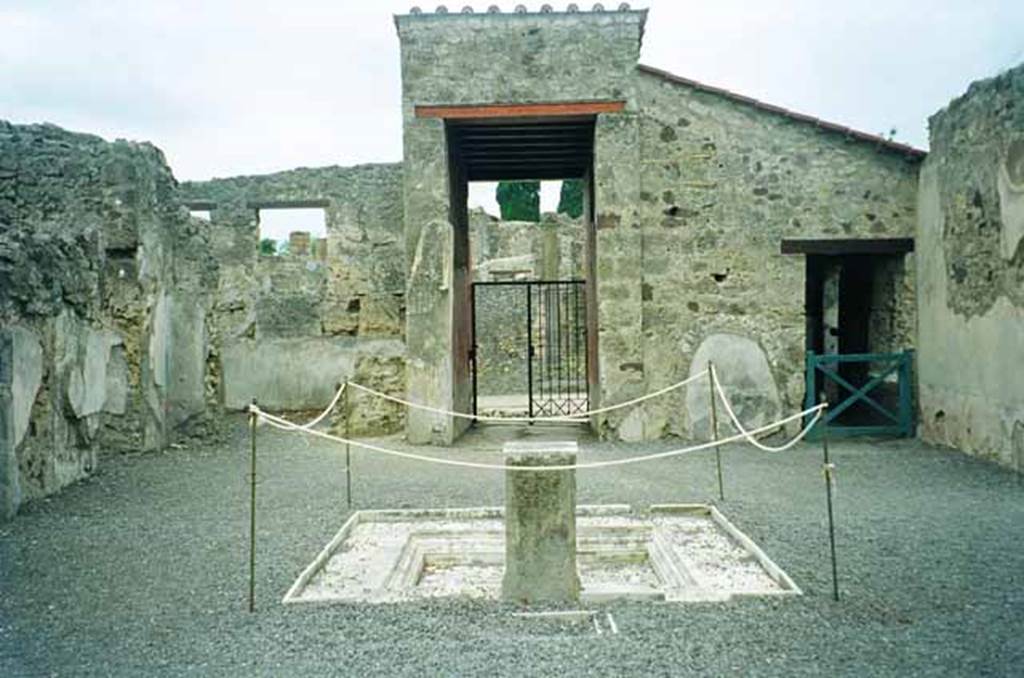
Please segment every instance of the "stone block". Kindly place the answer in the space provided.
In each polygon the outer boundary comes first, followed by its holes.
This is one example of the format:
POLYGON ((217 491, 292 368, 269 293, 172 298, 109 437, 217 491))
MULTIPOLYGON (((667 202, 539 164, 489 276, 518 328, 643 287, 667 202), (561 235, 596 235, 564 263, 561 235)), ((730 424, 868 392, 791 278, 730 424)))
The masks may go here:
POLYGON ((33 405, 42 383, 43 367, 43 355, 42 346, 36 334, 27 329, 15 326, 11 328, 9 333, 13 360, 11 378, 11 405, 13 413, 13 440, 12 444, 15 448, 21 443, 28 429, 33 405))
POLYGON ((401 301, 397 296, 389 294, 381 294, 377 295, 369 295, 361 299, 358 318, 358 335, 363 336, 402 336, 404 329, 404 321, 401 301))
MULTIPOLYGON (((580 585, 576 559, 575 470, 539 471, 524 471, 508 470, 506 474, 506 557, 502 591, 503 599, 510 602, 525 603, 575 602, 579 599, 580 585)), ((508 442, 504 448, 505 463, 510 466, 531 467, 575 464, 578 445, 574 442, 508 442)))

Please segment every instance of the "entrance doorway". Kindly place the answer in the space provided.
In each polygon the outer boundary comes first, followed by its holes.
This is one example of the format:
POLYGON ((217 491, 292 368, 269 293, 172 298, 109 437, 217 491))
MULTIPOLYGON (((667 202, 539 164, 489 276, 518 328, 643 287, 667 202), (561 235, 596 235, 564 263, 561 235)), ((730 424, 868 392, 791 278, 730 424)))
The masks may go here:
POLYGON ((912 424, 911 355, 906 304, 911 302, 903 294, 907 272, 904 262, 907 253, 913 251, 912 239, 835 239, 831 240, 783 240, 781 252, 806 255, 805 295, 807 392, 805 401, 808 407, 825 402, 830 404, 827 421, 831 432, 838 435, 906 435, 912 424))
POLYGON ((521 281, 477 282, 472 284, 473 330, 472 344, 473 414, 479 414, 482 405, 505 411, 525 410, 528 416, 548 417, 580 415, 589 409, 586 283, 582 280, 560 281, 521 281))
MULTIPOLYGON (((458 116, 445 119, 449 166, 451 223, 455 226, 453 269, 452 340, 454 364, 454 409, 482 414, 482 399, 504 394, 492 392, 497 386, 507 391, 511 383, 523 402, 520 411, 532 416, 569 416, 587 412, 597 376, 595 357, 597 353, 594 214, 593 149, 597 110, 589 111, 590 105, 552 107, 550 115, 510 116, 501 108, 457 112, 458 116), (579 180, 583 186, 583 213, 579 222, 579 267, 568 277, 544 265, 534 269, 529 280, 496 280, 491 270, 488 283, 475 280, 469 231, 473 228, 468 213, 468 183, 473 182, 564 181, 579 180)), ((565 232, 555 240, 576 241, 565 232)), ((514 406, 497 408, 503 412, 516 411, 514 406)))

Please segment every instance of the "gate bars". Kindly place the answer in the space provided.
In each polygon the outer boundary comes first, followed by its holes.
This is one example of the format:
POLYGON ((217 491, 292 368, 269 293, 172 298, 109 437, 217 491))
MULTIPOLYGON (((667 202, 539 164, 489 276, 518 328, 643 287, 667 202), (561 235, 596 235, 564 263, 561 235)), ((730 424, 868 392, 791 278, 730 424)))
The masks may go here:
POLYGON ((899 353, 873 354, 817 354, 809 351, 806 355, 806 407, 817 405, 823 387, 830 383, 846 392, 819 422, 810 437, 820 437, 825 426, 833 437, 847 437, 861 435, 886 435, 913 437, 915 427, 911 375, 914 351, 906 350, 899 353), (883 423, 864 425, 840 424, 838 417, 859 402, 865 405, 883 423), (880 402, 880 388, 892 374, 896 375, 898 396, 895 409, 880 402), (859 384, 857 379, 849 380, 842 375, 841 365, 858 365, 866 374, 873 365, 879 369, 859 384))
POLYGON ((525 290, 525 367, 528 396, 528 416, 572 416, 588 411, 589 397, 586 306, 585 301, 585 280, 503 281, 477 282, 472 284, 473 315, 471 357, 473 377, 473 413, 477 415, 480 381, 479 302, 485 289, 506 287, 525 290))

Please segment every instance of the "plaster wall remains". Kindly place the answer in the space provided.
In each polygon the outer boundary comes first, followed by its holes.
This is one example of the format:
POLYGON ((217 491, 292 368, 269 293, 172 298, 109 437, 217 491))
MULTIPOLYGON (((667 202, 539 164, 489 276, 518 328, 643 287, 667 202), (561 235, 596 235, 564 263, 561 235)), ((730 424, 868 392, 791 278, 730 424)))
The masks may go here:
POLYGON ((216 264, 208 255, 205 234, 180 202, 175 182, 159 150, 147 144, 108 142, 93 136, 68 132, 50 125, 16 125, 0 121, 0 383, 0 496, 0 515, 11 515, 22 501, 48 495, 94 471, 99 450, 151 450, 163 447, 175 436, 203 419, 207 403, 205 388, 207 291, 216 275, 216 264))
MULTIPOLYGON (((214 385, 227 409, 241 410, 255 398, 262 406, 276 410, 308 410, 326 407, 339 384, 348 379, 401 396, 405 390, 405 352, 404 345, 405 279, 401 203, 401 165, 383 164, 351 167, 304 168, 267 175, 238 177, 184 183, 182 189, 190 203, 210 209, 209 229, 214 255, 221 263, 211 318, 214 385), (269 256, 259 252, 259 208, 320 205, 325 211, 326 247, 269 256)), ((402 425, 404 412, 392 404, 353 391, 354 433, 391 432, 402 425)))
POLYGON ((973 83, 968 91, 930 119, 931 152, 921 171, 918 232, 919 385, 921 417, 920 435, 926 440, 952 446, 1020 470, 1024 467, 1024 383, 1019 376, 1024 361, 1024 158, 1024 64, 991 79, 973 83))

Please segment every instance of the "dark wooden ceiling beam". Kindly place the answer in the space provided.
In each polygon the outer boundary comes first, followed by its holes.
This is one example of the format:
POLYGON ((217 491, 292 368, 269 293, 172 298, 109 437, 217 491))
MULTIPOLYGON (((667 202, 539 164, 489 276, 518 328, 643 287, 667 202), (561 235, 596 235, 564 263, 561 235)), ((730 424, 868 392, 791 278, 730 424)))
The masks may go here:
POLYGON ((914 238, 853 239, 785 239, 781 241, 781 254, 792 254, 830 255, 835 256, 865 254, 904 254, 914 251, 914 238))
POLYGON ((625 101, 580 101, 578 102, 541 103, 461 105, 418 105, 414 107, 415 117, 422 118, 464 119, 483 119, 546 116, 556 117, 565 116, 596 115, 602 113, 618 113, 625 109, 625 101))

